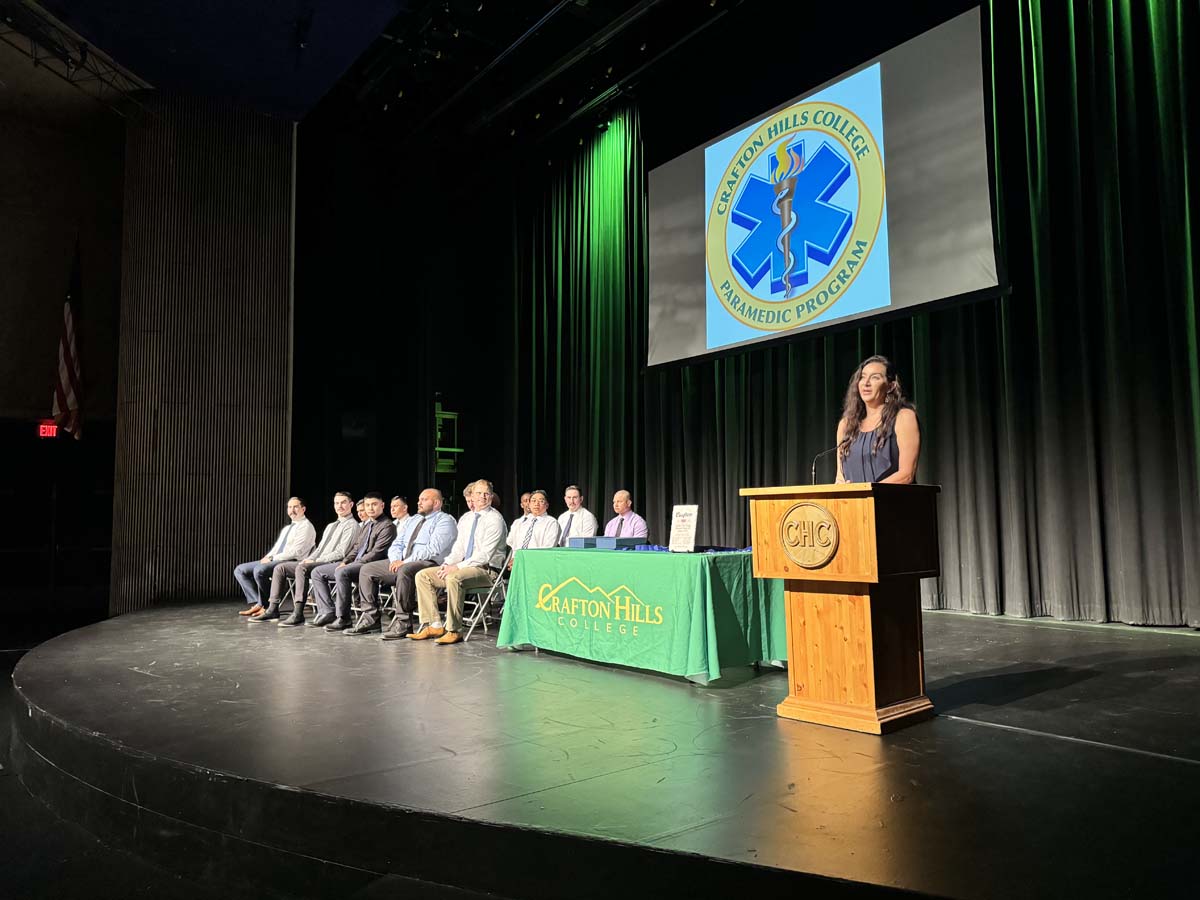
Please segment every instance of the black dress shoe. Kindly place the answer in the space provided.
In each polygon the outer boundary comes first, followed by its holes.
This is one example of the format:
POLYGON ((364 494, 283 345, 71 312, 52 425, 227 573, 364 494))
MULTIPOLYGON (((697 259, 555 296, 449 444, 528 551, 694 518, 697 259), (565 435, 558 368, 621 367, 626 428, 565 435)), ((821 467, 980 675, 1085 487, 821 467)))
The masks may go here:
POLYGON ((298 617, 294 614, 285 619, 281 619, 277 624, 281 627, 286 627, 299 626, 305 624, 305 620, 302 616, 298 617))
POLYGON ((350 623, 347 621, 334 618, 334 620, 324 626, 327 632, 334 632, 345 631, 350 627, 350 623))
POLYGON ((335 621, 336 617, 333 613, 320 614, 308 624, 314 627, 323 627, 335 621))
POLYGON ((372 633, 378 633, 382 631, 381 623, 377 621, 373 622, 364 622, 343 631, 347 635, 360 635, 372 633))
POLYGON ((406 622, 402 627, 398 628, 393 625, 382 636, 382 640, 387 641, 393 641, 404 640, 407 636, 410 630, 406 622))
POLYGON ((277 604, 272 603, 261 615, 250 617, 249 621, 254 622, 260 622, 278 620, 280 617, 277 604))

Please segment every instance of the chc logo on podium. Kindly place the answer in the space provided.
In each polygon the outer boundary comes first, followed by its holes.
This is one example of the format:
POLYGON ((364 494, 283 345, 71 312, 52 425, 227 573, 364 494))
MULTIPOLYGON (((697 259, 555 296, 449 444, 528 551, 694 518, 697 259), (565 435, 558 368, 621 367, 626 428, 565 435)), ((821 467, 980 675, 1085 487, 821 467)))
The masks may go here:
POLYGON ((814 502, 804 501, 793 505, 780 520, 780 541, 786 555, 803 568, 814 569, 823 567, 836 555, 839 541, 839 530, 836 520, 826 508, 814 502))

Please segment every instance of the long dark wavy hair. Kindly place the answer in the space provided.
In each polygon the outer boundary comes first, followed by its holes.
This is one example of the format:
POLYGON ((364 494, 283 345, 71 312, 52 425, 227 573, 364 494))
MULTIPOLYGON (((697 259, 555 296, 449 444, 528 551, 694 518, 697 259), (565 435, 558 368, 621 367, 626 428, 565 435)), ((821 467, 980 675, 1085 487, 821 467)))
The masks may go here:
POLYGON ((895 366, 885 356, 873 355, 864 360, 857 368, 850 380, 846 391, 842 416, 843 435, 838 445, 838 458, 843 460, 847 459, 852 444, 858 435, 867 414, 866 406, 859 393, 858 384, 864 370, 869 364, 879 363, 885 367, 886 379, 888 387, 880 421, 874 432, 875 438, 872 449, 873 454, 882 448, 894 431, 896 417, 901 409, 914 408, 906 398, 895 366))

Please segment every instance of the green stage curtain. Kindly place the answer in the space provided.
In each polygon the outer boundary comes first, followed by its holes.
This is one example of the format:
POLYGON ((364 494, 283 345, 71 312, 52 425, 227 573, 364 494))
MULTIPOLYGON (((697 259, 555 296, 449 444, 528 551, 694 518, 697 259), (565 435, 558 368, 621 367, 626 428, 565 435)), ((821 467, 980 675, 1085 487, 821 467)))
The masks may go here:
MULTIPOLYGON (((615 487, 630 487, 657 540, 664 542, 672 503, 701 504, 701 542, 740 546, 748 542, 747 510, 739 486, 808 482, 812 456, 831 445, 847 380, 861 357, 880 351, 897 361, 924 428, 919 480, 940 484, 942 578, 927 583, 926 605, 981 613, 1167 625, 1200 624, 1200 365, 1196 338, 1198 166, 1190 155, 1200 123, 1194 89, 1199 10, 1193 1, 1082 3, 995 2, 984 14, 998 233, 1012 288, 1008 296, 738 354, 685 367, 644 371, 646 318, 644 178, 636 111, 626 110, 575 159, 517 205, 513 401, 518 414, 509 437, 511 479, 543 478, 554 491, 569 479, 584 482, 599 515, 615 487)), ((832 480, 832 465, 826 457, 817 479, 832 480)))
POLYGON ((562 487, 574 481, 582 487, 586 504, 603 523, 611 513, 611 495, 618 488, 632 491, 637 508, 644 488, 643 462, 647 438, 641 395, 640 376, 646 360, 645 174, 639 118, 634 108, 615 111, 607 127, 565 165, 527 179, 532 185, 516 193, 514 232, 514 277, 511 349, 513 356, 507 408, 515 412, 504 481, 518 490, 547 489, 553 508, 562 507, 562 487))

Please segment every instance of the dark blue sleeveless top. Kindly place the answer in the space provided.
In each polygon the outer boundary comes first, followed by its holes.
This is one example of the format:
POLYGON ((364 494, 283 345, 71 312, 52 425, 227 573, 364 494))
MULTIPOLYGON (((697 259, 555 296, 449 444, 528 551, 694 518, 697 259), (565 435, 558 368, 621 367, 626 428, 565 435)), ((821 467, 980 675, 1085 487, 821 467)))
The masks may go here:
POLYGON ((848 482, 859 482, 872 483, 880 481, 898 471, 899 455, 897 440, 893 429, 877 452, 872 453, 876 437, 875 431, 859 432, 850 447, 848 455, 842 462, 842 474, 848 482))

